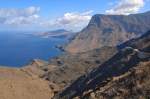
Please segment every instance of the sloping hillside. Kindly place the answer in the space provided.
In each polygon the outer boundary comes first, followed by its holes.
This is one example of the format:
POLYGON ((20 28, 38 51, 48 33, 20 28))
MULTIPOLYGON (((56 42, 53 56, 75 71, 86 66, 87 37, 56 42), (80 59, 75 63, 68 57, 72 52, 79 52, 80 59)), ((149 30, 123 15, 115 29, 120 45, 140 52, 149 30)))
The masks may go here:
POLYGON ((74 55, 66 54, 61 56, 55 57, 57 58, 52 59, 49 61, 49 65, 45 65, 44 68, 44 70, 47 70, 41 77, 46 79, 47 80, 51 82, 53 82, 58 85, 62 88, 66 87, 67 86, 79 77, 87 72, 92 70, 92 69, 97 67, 104 62, 114 55, 116 52, 117 54, 117 48, 113 47, 103 47, 103 48, 90 51, 87 52, 74 55))
POLYGON ((122 75, 117 77, 113 77, 113 79, 103 87, 98 88, 95 90, 84 94, 83 97, 83 98, 90 99, 149 99, 150 97, 150 62, 142 62, 138 64, 137 67, 134 68, 122 75))
MULTIPOLYGON (((122 77, 125 74, 133 70, 137 67, 137 68, 141 68, 137 66, 141 66, 140 63, 142 62, 143 64, 148 62, 148 64, 146 65, 141 65, 144 66, 145 68, 150 68, 145 66, 150 66, 149 61, 150 57, 150 53, 144 51, 143 49, 147 48, 149 51, 149 44, 150 40, 148 35, 150 35, 150 33, 149 33, 145 35, 144 35, 136 40, 135 42, 139 42, 139 43, 134 43, 137 45, 145 42, 140 42, 138 41, 141 41, 143 37, 148 38, 147 40, 148 40, 147 43, 145 43, 147 46, 140 50, 130 47, 127 46, 121 50, 115 55, 103 64, 96 68, 90 72, 80 77, 67 88, 62 92, 56 96, 56 99, 59 97, 59 98, 64 99, 71 99, 76 97, 86 99, 85 96, 90 94, 91 92, 95 92, 95 91, 107 86, 107 84, 111 82, 114 78, 118 77, 122 77)), ((141 89, 140 91, 146 94, 146 96, 148 95, 141 89)), ((145 81, 145 85, 150 86, 146 83, 145 81)), ((146 69, 148 70, 147 73, 149 72, 149 69, 146 69)), ((149 76, 147 75, 146 77, 148 78, 149 76)), ((131 85, 130 87, 135 87, 131 85)), ((127 85, 130 83, 126 83, 127 85)), ((114 97, 117 96, 116 94, 114 97)), ((145 92, 150 92, 148 91, 147 91, 145 92)), ((101 97, 101 95, 98 96, 101 97)), ((122 97, 123 99, 125 98, 123 97, 122 97)), ((136 78, 135 79, 136 81, 136 78)))
POLYGON ((133 39, 130 40, 118 46, 118 48, 125 48, 123 47, 128 46, 139 49, 140 50, 147 51, 145 52, 150 52, 149 48, 150 50, 150 31, 147 32, 143 35, 140 37, 133 39))
POLYGON ((15 69, 6 68, 2 68, 1 66, 0 71, 0 99, 49 99, 53 97, 53 93, 51 89, 49 87, 48 82, 43 80, 39 78, 37 77, 39 76, 33 75, 32 75, 26 72, 25 70, 21 69, 13 68, 15 69))

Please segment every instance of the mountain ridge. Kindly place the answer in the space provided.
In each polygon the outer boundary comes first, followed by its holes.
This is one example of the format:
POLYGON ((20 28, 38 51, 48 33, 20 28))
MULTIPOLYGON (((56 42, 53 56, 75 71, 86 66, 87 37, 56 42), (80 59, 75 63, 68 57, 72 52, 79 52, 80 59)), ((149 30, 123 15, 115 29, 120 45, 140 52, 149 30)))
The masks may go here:
POLYGON ((70 53, 76 53, 85 52, 94 49, 99 48, 103 46, 116 46, 128 40, 139 36, 148 31, 150 27, 150 21, 149 16, 150 12, 145 12, 147 13, 136 14, 132 14, 127 16, 123 15, 109 15, 97 14, 92 17, 88 25, 82 31, 78 33, 70 43, 66 46, 65 50, 70 53))
MULTIPOLYGON (((101 88, 107 86, 107 85, 111 80, 112 82, 112 78, 119 77, 124 77, 123 74, 127 74, 126 73, 131 71, 135 68, 139 68, 141 62, 148 62, 147 66, 142 68, 146 69, 144 68, 149 68, 150 64, 149 66, 150 53, 149 52, 145 52, 142 49, 148 48, 150 51, 150 39, 148 35, 150 35, 150 31, 146 33, 147 34, 142 36, 138 38, 137 38, 135 42, 143 41, 139 43, 134 43, 137 45, 144 42, 144 44, 147 44, 147 46, 142 48, 139 50, 136 48, 129 47, 128 45, 122 49, 116 54, 108 60, 98 67, 86 74, 81 76, 75 81, 67 88, 58 94, 57 93, 56 98, 56 99, 60 99, 59 98, 64 99, 68 98, 75 99, 73 98, 82 99, 87 99, 85 96, 90 93, 100 89, 101 88), (145 43, 142 37, 147 38, 147 42, 145 43), (58 95, 58 97, 57 96, 58 95)), ((99 96, 99 97, 104 95, 103 94, 99 96)), ((126 83, 128 85, 129 83, 130 82, 126 83)), ((100 98, 95 98, 98 99, 102 99, 100 98)), ((149 75, 145 76, 148 77, 148 76, 149 75)), ((139 90, 142 91, 142 89, 139 90)), ((142 94, 143 96, 145 95, 143 94, 142 94)), ((131 97, 131 95, 128 96, 131 97)), ((135 80, 137 79, 132 79, 135 80)), ((130 86, 133 87, 135 86, 130 86)), ((89 98, 92 99, 94 98, 89 98)), ((103 98, 106 99, 108 98, 103 98)), ((116 94, 115 96, 117 96, 116 94)), ((148 74, 148 71, 147 72, 148 74)), ((122 82, 123 84, 123 81, 122 82)))
POLYGON ((59 30, 55 30, 44 32, 42 32, 35 35, 37 36, 46 38, 51 37, 57 37, 55 38, 65 37, 69 38, 73 36, 71 35, 74 35, 74 32, 63 29, 57 29, 59 30))

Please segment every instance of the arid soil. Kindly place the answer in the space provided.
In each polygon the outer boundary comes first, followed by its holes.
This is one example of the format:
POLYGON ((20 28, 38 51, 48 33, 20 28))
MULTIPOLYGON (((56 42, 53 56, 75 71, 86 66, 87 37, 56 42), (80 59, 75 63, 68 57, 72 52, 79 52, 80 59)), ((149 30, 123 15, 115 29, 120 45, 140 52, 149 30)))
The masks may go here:
POLYGON ((0 99, 50 99, 53 95, 53 94, 50 88, 49 87, 48 82, 43 80, 39 78, 35 75, 31 75, 24 71, 25 70, 20 69, 12 68, 14 69, 10 68, 12 69, 8 68, 5 68, 1 67, 0 70, 0 99))

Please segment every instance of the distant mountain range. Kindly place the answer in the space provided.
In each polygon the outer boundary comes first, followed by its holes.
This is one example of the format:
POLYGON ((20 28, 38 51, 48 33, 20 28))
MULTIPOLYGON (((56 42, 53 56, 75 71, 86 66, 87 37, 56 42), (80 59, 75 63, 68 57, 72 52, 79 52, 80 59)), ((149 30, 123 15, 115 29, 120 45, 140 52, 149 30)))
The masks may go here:
POLYGON ((87 27, 86 27, 80 32, 74 38, 66 47, 65 50, 71 53, 75 53, 84 52, 94 49, 99 48, 105 46, 115 46, 124 42, 130 39, 137 37, 146 32, 150 29, 150 20, 149 15, 150 17, 150 12, 145 12, 147 13, 133 14, 127 16, 123 15, 108 15, 98 14, 93 16, 87 27))
POLYGON ((52 37, 59 38, 57 37, 61 38, 59 37, 64 38, 68 38, 72 37, 75 33, 71 31, 68 31, 64 29, 59 29, 57 30, 52 31, 42 32, 35 35, 37 36, 44 37, 45 38, 52 37))

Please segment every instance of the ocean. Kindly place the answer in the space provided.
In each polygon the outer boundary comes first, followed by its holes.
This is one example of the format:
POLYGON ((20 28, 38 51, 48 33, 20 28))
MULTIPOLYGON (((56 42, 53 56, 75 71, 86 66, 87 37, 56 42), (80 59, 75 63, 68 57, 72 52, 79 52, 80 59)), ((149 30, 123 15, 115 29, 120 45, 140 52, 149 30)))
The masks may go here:
POLYGON ((17 67, 21 67, 26 65, 34 59, 40 59, 48 61, 50 58, 55 57, 63 53, 61 51, 54 46, 59 45, 66 43, 64 42, 68 41, 64 38, 44 38, 32 35, 31 34, 33 33, 27 32, 0 32, 0 66, 17 67))

